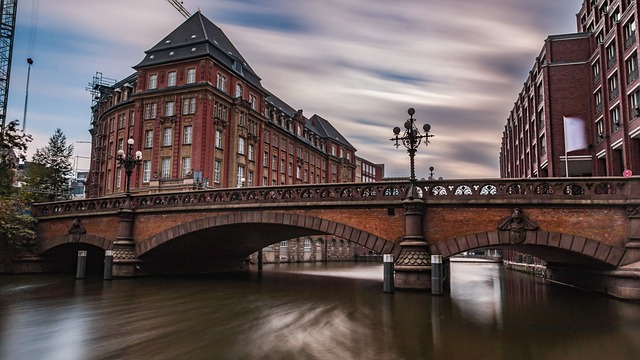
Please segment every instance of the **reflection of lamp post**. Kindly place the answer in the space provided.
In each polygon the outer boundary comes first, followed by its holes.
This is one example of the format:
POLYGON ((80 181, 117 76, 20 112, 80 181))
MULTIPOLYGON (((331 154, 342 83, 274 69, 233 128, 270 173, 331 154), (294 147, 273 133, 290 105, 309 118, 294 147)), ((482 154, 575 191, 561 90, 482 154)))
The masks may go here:
POLYGON ((117 160, 119 165, 123 166, 125 170, 126 180, 126 189, 125 193, 130 196, 130 179, 133 172, 133 169, 141 164, 142 154, 139 150, 135 152, 135 158, 133 153, 133 148, 134 140, 130 138, 127 141, 127 153, 125 154, 124 150, 120 149, 117 153, 117 160))
POLYGON ((395 137, 389 140, 395 141, 395 146, 398 148, 401 142, 407 149, 410 159, 410 178, 411 186, 407 194, 409 198, 416 198, 417 197, 415 170, 415 156, 417 149, 424 139, 427 146, 429 142, 428 138, 434 136, 429 133, 430 129, 430 125, 426 124, 423 126, 424 134, 420 133, 415 124, 415 119, 413 117, 416 111, 412 108, 408 108, 408 113, 411 117, 404 124, 405 131, 403 135, 399 136, 401 129, 395 126, 393 130, 395 137))

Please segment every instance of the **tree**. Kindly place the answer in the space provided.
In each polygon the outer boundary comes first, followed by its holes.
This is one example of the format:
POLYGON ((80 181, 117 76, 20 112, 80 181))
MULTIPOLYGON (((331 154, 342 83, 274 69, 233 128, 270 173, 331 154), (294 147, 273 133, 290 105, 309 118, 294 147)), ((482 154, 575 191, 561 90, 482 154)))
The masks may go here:
POLYGON ((7 196, 15 192, 13 185, 15 179, 17 166, 19 160, 26 160, 26 156, 27 144, 32 141, 31 135, 25 134, 18 130, 18 121, 14 120, 6 124, 4 128, 0 128, 0 196, 7 196))
POLYGON ((24 181, 28 191, 32 193, 34 201, 51 201, 69 198, 70 187, 69 183, 73 170, 70 160, 73 154, 73 145, 66 145, 66 137, 59 127, 50 138, 47 146, 36 150, 24 181))
POLYGON ((17 121, 11 121, 4 128, 0 128, 0 259, 6 271, 6 264, 18 253, 25 251, 31 253, 36 243, 35 228, 35 220, 26 212, 27 204, 13 185, 15 178, 18 161, 26 159, 27 144, 32 141, 32 137, 19 131, 17 121))

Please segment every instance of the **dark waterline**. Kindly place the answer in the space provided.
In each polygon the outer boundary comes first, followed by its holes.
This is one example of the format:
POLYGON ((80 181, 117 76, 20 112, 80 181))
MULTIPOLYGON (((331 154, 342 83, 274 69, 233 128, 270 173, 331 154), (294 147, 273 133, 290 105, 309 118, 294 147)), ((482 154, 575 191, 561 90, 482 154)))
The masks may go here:
POLYGON ((505 270, 497 264, 452 264, 452 283, 450 296, 434 297, 427 293, 397 291, 390 295, 382 293, 382 264, 268 264, 263 274, 225 275, 196 278, 156 278, 104 281, 96 278, 76 281, 71 275, 10 276, 0 277, 0 359, 390 359, 640 359, 640 306, 564 287, 546 285, 535 277, 505 270))

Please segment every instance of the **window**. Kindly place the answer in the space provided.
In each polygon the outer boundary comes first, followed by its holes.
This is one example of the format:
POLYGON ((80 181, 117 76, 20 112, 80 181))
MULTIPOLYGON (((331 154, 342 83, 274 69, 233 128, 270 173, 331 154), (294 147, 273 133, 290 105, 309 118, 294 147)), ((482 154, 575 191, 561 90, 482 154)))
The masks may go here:
POLYGON ((196 110, 196 101, 195 97, 192 97, 188 98, 183 98, 182 111, 182 115, 194 114, 196 110))
POLYGON ((243 187, 245 186, 244 169, 245 171, 244 167, 245 166, 239 165, 237 169, 237 187, 243 187))
POLYGON ((247 186, 249 187, 253 186, 253 177, 254 173, 251 171, 250 170, 247 174, 247 186))
POLYGON ((221 163, 221 160, 217 160, 217 158, 214 163, 214 183, 219 184, 220 182, 221 163))
POLYGON ((608 81, 609 87, 609 98, 610 100, 616 98, 618 95, 618 87, 617 72, 610 77, 608 81))
POLYGON ((226 93, 226 77, 223 75, 219 73, 217 75, 217 88, 226 93))
POLYGON ((215 135, 215 147, 221 149, 222 147, 222 133, 220 130, 216 130, 215 135))
POLYGON ((331 154, 332 156, 336 156, 336 147, 335 145, 331 145, 331 154))
POLYGON ((636 90, 628 96, 629 100, 630 108, 630 116, 631 118, 635 118, 640 117, 640 90, 636 90))
POLYGON ((604 139, 604 124, 602 120, 603 119, 600 119, 596 121, 596 126, 597 132, 598 142, 602 142, 604 139))
POLYGON ((301 179, 302 171, 300 170, 302 170, 300 166, 296 166, 296 177, 297 179, 301 179))
POLYGON ((153 130, 146 130, 145 132, 145 136, 144 147, 147 148, 151 148, 153 145, 153 130))
POLYGON ((599 59, 593 64, 592 65, 592 71, 593 75, 594 83, 596 83, 600 81, 600 66, 599 59))
POLYGON ((636 27, 635 20, 634 18, 630 18, 630 19, 625 25, 623 30, 624 32, 624 39, 625 49, 629 48, 634 42, 635 44, 636 36, 636 27))
POLYGON ((277 171, 277 155, 273 155, 272 160, 272 169, 273 171, 277 171))
POLYGON ((144 160, 143 163, 143 176, 142 181, 145 182, 149 182, 151 178, 151 161, 149 160, 144 160))
POLYGON ((637 53, 634 52, 626 61, 627 79, 627 83, 629 84, 638 78, 638 58, 637 53))
POLYGON ((540 109, 540 110, 538 113, 538 122, 539 130, 541 131, 545 126, 545 116, 544 109, 540 109))
POLYGON ((155 119, 157 115, 156 103, 146 103, 145 106, 144 119, 155 119))
POLYGON ((621 128, 620 115, 620 108, 621 107, 617 106, 615 108, 610 111, 610 115, 612 124, 612 132, 616 132, 617 131, 621 128))
POLYGON ((254 161, 255 146, 253 144, 249 144, 248 149, 248 160, 253 161, 254 161))
POLYGON ((249 100, 251 104, 251 109, 256 111, 258 110, 257 105, 257 97, 255 95, 251 94, 249 96, 249 100))
POLYGON ((263 165, 264 167, 268 167, 269 165, 269 156, 268 152, 265 151, 263 155, 263 165))
POLYGON ((119 140, 118 138, 118 150, 124 150, 124 139, 120 138, 119 140))
POLYGON ((192 126, 190 125, 186 126, 184 126, 183 131, 183 144, 191 144, 192 142, 192 126))
POLYGON ((168 116, 173 116, 175 113, 174 108, 175 110, 175 102, 171 101, 165 103, 165 116, 170 117, 168 116))
POLYGON ((238 142, 238 154, 244 155, 245 153, 245 140, 243 137, 239 137, 238 142))
POLYGON ((596 40, 598 44, 602 44, 604 41, 604 32, 605 31, 601 30, 597 33, 596 38, 596 40))
POLYGON ((284 174, 286 169, 285 166, 285 159, 281 159, 280 173, 284 174))
POLYGON ((187 78, 186 82, 189 84, 195 83, 196 81, 196 69, 194 68, 190 68, 188 69, 187 70, 187 78))
POLYGON ((148 89, 157 89, 157 74, 151 74, 150 76, 149 74, 148 85, 148 89))
POLYGON ((166 180, 170 178, 170 158, 163 158, 161 162, 161 178, 164 180, 166 180))
POLYGON ((236 98, 242 98, 243 94, 243 88, 241 84, 236 84, 236 98))
POLYGON ((339 156, 340 158, 344 158, 344 150, 345 149, 341 148, 339 150, 339 156))
POLYGON ((191 169, 191 158, 189 157, 183 157, 182 160, 182 176, 183 178, 187 176, 190 173, 191 169))
POLYGON ((544 100, 544 91, 542 82, 537 85, 537 100, 538 104, 542 103, 544 100))
POLYGON ((172 144, 172 128, 168 127, 170 128, 164 128, 163 131, 163 146, 171 146, 172 144))
POLYGON ((288 247, 288 241, 281 241, 280 243, 280 247, 288 247))
POLYGON ((121 188, 122 172, 122 168, 121 170, 120 168, 116 170, 116 189, 120 189, 121 188))
POLYGON ((546 153, 546 139, 545 134, 542 134, 540 137, 540 143, 539 141, 540 147, 540 155, 545 155, 546 153))
POLYGON ((615 43, 611 42, 613 43, 609 44, 606 48, 606 52, 608 68, 614 65, 616 60, 616 50, 615 43))
POLYGON ((167 86, 175 86, 176 84, 176 71, 169 71, 167 77, 167 86))
POLYGON ((596 112, 600 112, 602 109, 602 92, 599 88, 594 94, 594 98, 595 108, 596 112))

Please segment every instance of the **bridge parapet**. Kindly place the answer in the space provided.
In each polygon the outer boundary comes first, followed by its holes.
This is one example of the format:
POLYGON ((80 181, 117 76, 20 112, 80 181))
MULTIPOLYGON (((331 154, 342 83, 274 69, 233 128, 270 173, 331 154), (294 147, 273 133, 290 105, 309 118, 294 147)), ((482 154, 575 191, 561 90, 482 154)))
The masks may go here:
MULTIPOLYGON (((511 204, 541 203, 552 204, 580 203, 599 204, 616 204, 625 205, 628 201, 640 203, 640 178, 567 178, 507 179, 439 180, 417 181, 419 194, 430 204, 475 205, 502 203, 511 204)), ((302 185, 240 188, 208 189, 204 190, 132 195, 132 204, 137 211, 151 211, 178 207, 227 206, 262 206, 283 203, 301 203, 328 202, 343 203, 365 201, 372 204, 378 203, 391 203, 402 200, 409 185, 408 181, 390 181, 388 182, 302 185)), ((36 218, 63 216, 85 216, 118 211, 125 202, 124 196, 109 197, 36 204, 32 205, 32 213, 36 218)))

